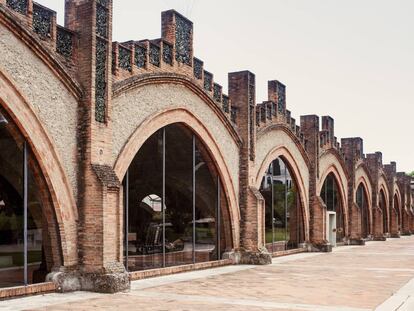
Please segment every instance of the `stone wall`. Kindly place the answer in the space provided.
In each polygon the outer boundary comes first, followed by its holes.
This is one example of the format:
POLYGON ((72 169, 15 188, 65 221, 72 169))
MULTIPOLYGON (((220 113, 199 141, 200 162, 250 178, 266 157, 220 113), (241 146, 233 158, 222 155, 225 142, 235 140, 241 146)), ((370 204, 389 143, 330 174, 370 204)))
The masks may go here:
POLYGON ((33 107, 55 145, 63 166, 72 186, 75 197, 77 190, 77 174, 78 170, 77 161, 77 145, 78 103, 75 97, 56 76, 54 72, 48 68, 40 58, 36 56, 30 48, 9 30, 0 24, 0 70, 10 76, 13 80, 20 93, 24 96, 33 107))
MULTIPOLYGON (((152 84, 136 88, 128 91, 118 96, 113 99, 113 110, 112 114, 113 130, 113 165, 115 163, 125 145, 136 130, 144 121, 150 119, 161 112, 179 108, 183 108, 191 112, 203 125, 211 134, 214 140, 219 147, 232 177, 233 181, 238 181, 239 171, 239 147, 231 135, 226 127, 217 115, 204 101, 190 90, 182 85, 170 84, 152 84)), ((238 183, 234 182, 235 193, 238 193, 238 183)), ((171 120, 171 123, 178 122, 181 120, 171 120)))

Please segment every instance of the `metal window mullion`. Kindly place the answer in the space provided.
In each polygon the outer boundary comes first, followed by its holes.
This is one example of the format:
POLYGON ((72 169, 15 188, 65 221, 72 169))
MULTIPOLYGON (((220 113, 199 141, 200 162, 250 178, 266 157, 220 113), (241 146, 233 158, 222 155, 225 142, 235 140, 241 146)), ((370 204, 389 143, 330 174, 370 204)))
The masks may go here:
POLYGON ((287 196, 288 198, 287 191, 287 168, 286 163, 284 163, 285 169, 284 168, 285 182, 285 251, 287 248, 287 214, 287 196))
POLYGON ((217 217, 216 215, 217 223, 216 235, 217 237, 217 259, 220 260, 221 258, 221 187, 220 178, 218 174, 217 176, 217 217))
POLYGON ((271 216, 272 234, 272 254, 274 251, 275 237, 274 218, 275 217, 274 214, 274 176, 273 165, 271 164, 272 165, 271 174, 271 216))
POLYGON ((193 244, 192 257, 193 262, 194 264, 196 260, 195 255, 195 249, 196 229, 195 217, 196 209, 196 205, 195 186, 196 188, 195 181, 196 175, 195 168, 196 164, 195 149, 196 149, 195 142, 195 136, 193 133, 192 139, 193 137, 192 144, 192 158, 193 162, 192 169, 192 201, 193 231, 193 241, 192 246, 193 244))
POLYGON ((128 272, 129 251, 128 235, 129 233, 129 168, 126 173, 124 186, 125 188, 125 230, 124 228, 125 236, 125 267, 128 272))
POLYGON ((166 141, 166 134, 165 127, 163 128, 162 137, 162 237, 163 259, 162 266, 165 267, 166 265, 166 261, 165 242, 165 174, 166 170, 165 159, 165 153, 166 147, 165 149, 166 141))
POLYGON ((26 140, 23 144, 23 204, 24 216, 23 235, 24 257, 24 285, 27 286, 28 284, 28 249, 27 245, 28 231, 28 178, 27 155, 27 143, 26 140))

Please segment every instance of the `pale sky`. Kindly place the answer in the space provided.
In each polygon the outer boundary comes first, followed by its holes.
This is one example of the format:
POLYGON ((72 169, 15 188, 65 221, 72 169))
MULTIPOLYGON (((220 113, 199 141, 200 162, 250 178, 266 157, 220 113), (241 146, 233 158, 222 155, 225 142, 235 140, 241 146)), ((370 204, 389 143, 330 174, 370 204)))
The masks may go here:
MULTIPOLYGON (((335 119, 335 130, 338 137, 363 137, 365 153, 382 151, 384 163, 396 160, 398 171, 414 171, 414 106, 414 0, 186 0, 114 0, 114 24, 113 41, 121 41, 159 38, 161 34, 160 25, 161 11, 175 8, 194 22, 194 55, 204 61, 205 69, 213 73, 217 82, 222 84, 227 93, 227 73, 232 71, 249 70, 256 74, 257 92, 257 103, 267 99, 267 80, 276 79, 287 85, 287 105, 296 119, 305 114, 330 115, 335 119)), ((42 4, 58 11, 58 23, 63 24, 63 14, 64 0, 37 0, 42 4)))

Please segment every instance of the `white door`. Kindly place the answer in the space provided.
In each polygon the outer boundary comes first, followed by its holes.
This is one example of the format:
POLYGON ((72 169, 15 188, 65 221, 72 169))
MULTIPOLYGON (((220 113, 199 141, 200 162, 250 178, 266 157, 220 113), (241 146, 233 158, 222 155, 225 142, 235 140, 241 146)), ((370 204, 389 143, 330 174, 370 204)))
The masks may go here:
POLYGON ((336 213, 334 212, 329 211, 328 213, 327 211, 327 237, 330 244, 334 247, 336 246, 336 229, 337 231, 336 224, 336 213))

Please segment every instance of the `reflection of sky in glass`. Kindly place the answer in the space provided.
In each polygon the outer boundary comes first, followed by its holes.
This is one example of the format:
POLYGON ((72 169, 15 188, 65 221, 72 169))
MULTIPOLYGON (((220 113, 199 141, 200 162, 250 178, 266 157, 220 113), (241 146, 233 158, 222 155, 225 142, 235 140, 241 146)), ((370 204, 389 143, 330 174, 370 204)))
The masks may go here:
POLYGON ((8 123, 7 118, 6 120, 5 116, 3 116, 0 112, 0 124, 3 123, 8 123))
POLYGON ((154 194, 150 195, 149 195, 142 200, 142 203, 144 203, 148 205, 150 207, 156 212, 161 212, 162 208, 161 207, 162 201, 160 197, 154 194))

